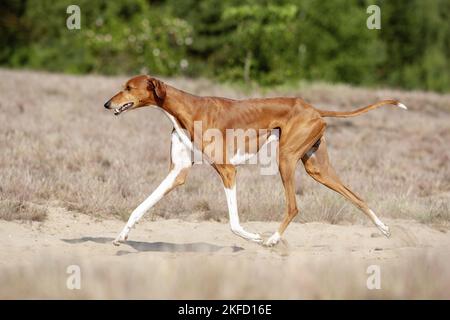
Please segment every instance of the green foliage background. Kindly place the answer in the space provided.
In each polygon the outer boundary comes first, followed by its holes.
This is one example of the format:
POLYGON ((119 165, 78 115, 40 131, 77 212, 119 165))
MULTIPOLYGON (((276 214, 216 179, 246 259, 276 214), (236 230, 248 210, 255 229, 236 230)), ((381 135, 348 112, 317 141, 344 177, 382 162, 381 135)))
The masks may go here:
POLYGON ((272 0, 161 0, 157 1, 141 0, 132 1, 82 0, 73 1, 59 0, 7 0, 0 3, 0 65, 11 67, 22 67, 72 73, 134 74, 145 73, 164 75, 208 76, 225 81, 256 82, 263 85, 275 85, 301 80, 351 83, 361 85, 379 85, 450 92, 450 0, 272 0), (370 30, 366 27, 367 7, 375 3, 381 8, 382 30, 370 30), (66 29, 67 7, 76 3, 81 9, 81 30, 66 29))

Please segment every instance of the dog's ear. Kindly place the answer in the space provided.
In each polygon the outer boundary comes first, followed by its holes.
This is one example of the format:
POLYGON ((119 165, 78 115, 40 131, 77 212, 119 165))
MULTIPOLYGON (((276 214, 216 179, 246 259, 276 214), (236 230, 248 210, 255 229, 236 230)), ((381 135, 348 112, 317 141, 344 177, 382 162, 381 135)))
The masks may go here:
POLYGON ((154 92, 155 96, 156 99, 157 97, 157 102, 158 104, 162 104, 166 96, 166 88, 165 84, 161 81, 157 79, 153 78, 149 78, 148 81, 148 88, 149 90, 154 92))

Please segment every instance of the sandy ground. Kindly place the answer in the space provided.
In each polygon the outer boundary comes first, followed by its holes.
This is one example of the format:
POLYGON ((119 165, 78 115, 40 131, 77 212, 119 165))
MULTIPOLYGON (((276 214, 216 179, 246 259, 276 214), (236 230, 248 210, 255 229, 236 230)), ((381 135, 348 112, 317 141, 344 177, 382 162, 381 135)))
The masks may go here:
MULTIPOLYGON (((450 282, 450 234, 410 220, 386 219, 392 230, 392 237, 387 239, 380 235, 375 227, 356 225, 334 225, 322 223, 291 224, 282 243, 271 249, 242 240, 231 233, 227 224, 218 222, 169 220, 143 221, 132 231, 129 242, 116 248, 111 242, 124 223, 118 220, 100 220, 87 215, 69 212, 62 208, 50 208, 46 222, 0 222, 0 298, 278 298, 449 298, 448 286, 450 282), (371 265, 381 266, 381 290, 367 290, 367 268, 371 265), (81 266, 81 290, 68 290, 66 284, 69 275, 66 268, 71 265, 81 266)), ((260 232, 267 237, 278 226, 277 222, 248 222, 243 225, 250 231, 260 232)))

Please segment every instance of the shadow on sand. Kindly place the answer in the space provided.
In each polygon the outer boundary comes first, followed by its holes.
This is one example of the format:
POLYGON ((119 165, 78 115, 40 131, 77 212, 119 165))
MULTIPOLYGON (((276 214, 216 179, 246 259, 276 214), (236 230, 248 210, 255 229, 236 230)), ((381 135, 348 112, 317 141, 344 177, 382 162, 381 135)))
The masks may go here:
MULTIPOLYGON (((127 245, 139 252, 194 252, 209 253, 216 252, 225 248, 229 249, 233 252, 244 250, 242 247, 234 246, 220 246, 203 242, 181 244, 164 242, 153 242, 131 241, 128 241, 122 244, 122 246, 127 245)), ((68 239, 60 239, 63 241, 70 244, 77 244, 87 242, 94 242, 96 243, 112 245, 113 238, 105 237, 80 237, 82 238, 68 239)), ((119 250, 116 255, 120 255, 132 253, 127 251, 119 250)))

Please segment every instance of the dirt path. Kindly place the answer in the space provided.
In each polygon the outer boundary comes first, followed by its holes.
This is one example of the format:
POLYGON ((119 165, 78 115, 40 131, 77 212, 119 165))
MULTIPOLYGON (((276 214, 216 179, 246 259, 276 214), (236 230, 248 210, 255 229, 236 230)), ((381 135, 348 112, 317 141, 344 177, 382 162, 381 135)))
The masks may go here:
MULTIPOLYGON (((28 298, 40 297, 91 298, 292 298, 437 297, 448 297, 450 249, 450 233, 439 231, 410 220, 386 220, 392 231, 392 237, 386 240, 373 226, 349 225, 344 226, 316 223, 290 225, 282 243, 275 248, 270 249, 242 240, 231 233, 227 224, 215 222, 189 222, 177 220, 143 221, 131 232, 129 242, 116 248, 110 242, 123 225, 122 221, 98 219, 57 208, 49 209, 48 219, 43 223, 0 222, 0 298, 28 298), (367 290, 367 267, 375 264, 381 267, 383 283, 381 290, 367 290), (66 284, 68 265, 80 266, 82 274, 82 290, 68 290, 66 284)), ((278 226, 277 222, 250 222, 244 224, 247 229, 268 236, 278 226)))

